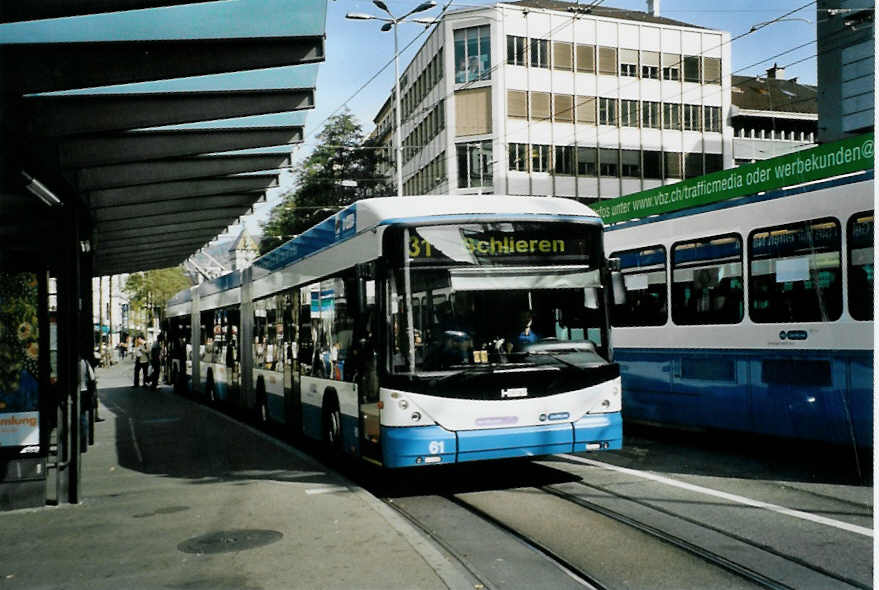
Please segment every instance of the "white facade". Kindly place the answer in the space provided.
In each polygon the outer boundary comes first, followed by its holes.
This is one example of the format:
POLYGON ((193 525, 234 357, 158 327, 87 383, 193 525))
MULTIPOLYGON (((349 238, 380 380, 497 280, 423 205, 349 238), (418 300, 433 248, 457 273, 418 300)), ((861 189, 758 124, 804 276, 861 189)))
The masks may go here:
MULTIPOLYGON (((450 13, 435 27, 401 78, 404 193, 494 193, 575 197, 589 201, 628 194, 733 165, 732 128, 728 125, 730 106, 730 36, 724 32, 685 26, 651 18, 632 19, 566 12, 567 3, 546 3, 557 10, 538 7, 540 0, 498 5, 450 13), (699 82, 684 81, 684 60, 690 66, 696 65, 699 82), (441 73, 434 70, 438 59, 442 65, 441 73)), ((604 13, 626 16, 633 13, 605 9, 604 13)))

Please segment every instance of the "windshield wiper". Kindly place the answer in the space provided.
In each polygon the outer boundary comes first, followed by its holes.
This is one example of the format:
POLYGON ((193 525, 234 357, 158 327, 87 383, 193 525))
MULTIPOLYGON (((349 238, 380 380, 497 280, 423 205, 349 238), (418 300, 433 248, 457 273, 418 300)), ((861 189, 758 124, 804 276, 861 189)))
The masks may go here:
POLYGON ((539 356, 547 356, 565 365, 581 370, 585 370, 587 368, 562 358, 558 354, 547 351, 541 351, 539 352, 529 352, 528 355, 539 356))

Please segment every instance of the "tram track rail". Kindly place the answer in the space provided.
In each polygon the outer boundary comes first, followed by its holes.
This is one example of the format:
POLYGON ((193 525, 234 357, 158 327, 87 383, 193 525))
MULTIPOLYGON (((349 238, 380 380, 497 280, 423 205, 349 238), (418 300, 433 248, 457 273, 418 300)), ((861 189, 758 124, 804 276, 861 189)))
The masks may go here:
MULTIPOLYGON (((773 590, 788 590, 798 587, 780 581, 765 575, 749 567, 689 541, 683 537, 644 522, 561 489, 557 486, 551 485, 537 488, 542 491, 602 515, 617 522, 622 523, 693 554, 754 583, 773 590)), ((864 590, 871 590, 871 586, 808 562, 796 556, 781 552, 770 546, 730 532, 696 519, 685 516, 644 501, 598 486, 578 480, 574 485, 599 492, 627 502, 633 503, 666 516, 701 528, 790 562, 820 575, 825 576, 852 587, 864 590)))
MULTIPOLYGON (((555 552, 539 540, 504 523, 498 519, 452 494, 446 494, 437 496, 447 501, 483 522, 503 532, 553 564, 578 586, 591 590, 610 590, 610 588, 596 579, 591 575, 555 552)), ((491 590, 500 586, 493 583, 490 574, 476 564, 460 550, 431 527, 391 498, 382 498, 383 502, 398 513, 460 563, 484 588, 491 590)))

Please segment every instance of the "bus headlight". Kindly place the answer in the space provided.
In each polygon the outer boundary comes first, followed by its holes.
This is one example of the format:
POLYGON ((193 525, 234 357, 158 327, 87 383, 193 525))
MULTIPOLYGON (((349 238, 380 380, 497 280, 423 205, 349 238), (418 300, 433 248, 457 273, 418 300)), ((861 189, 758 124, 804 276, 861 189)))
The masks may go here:
POLYGON ((405 399, 401 399, 398 403, 399 408, 402 410, 407 410, 409 406, 409 402, 405 399))
POLYGON ((411 418, 412 422, 417 422, 421 420, 421 413, 416 411, 412 413, 411 418))

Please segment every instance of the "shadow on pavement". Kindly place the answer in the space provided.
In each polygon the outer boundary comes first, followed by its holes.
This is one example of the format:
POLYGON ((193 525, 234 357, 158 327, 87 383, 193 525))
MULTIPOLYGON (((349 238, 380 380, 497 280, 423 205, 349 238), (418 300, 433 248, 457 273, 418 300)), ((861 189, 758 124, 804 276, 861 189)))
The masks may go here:
POLYGON ((327 483, 333 481, 316 462, 251 429, 238 421, 172 393, 163 387, 156 391, 130 386, 100 389, 99 393, 102 403, 115 418, 115 440, 118 463, 122 467, 143 473, 190 480, 194 484, 209 484, 217 481, 256 480, 307 483, 327 483))

